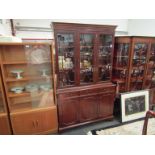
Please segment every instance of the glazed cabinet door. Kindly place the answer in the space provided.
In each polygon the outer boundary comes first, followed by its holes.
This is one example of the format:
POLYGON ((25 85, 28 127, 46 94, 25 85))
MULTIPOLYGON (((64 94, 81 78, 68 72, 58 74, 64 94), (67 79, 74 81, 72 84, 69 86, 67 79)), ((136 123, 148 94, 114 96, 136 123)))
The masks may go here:
POLYGON ((7 105, 4 93, 4 89, 2 84, 1 71, 0 72, 0 135, 10 135, 11 133, 11 129, 9 121, 8 112, 7 113, 6 103, 7 105))
POLYGON ((149 52, 149 56, 147 66, 147 71, 145 81, 145 88, 147 89, 151 88, 155 88, 155 43, 151 43, 149 52))
POLYGON ((97 64, 98 62, 97 67, 97 72, 96 72, 98 76, 98 81, 101 82, 110 81, 111 79, 112 65, 113 49, 113 35, 107 34, 98 34, 98 44, 97 59, 98 59, 97 64))
POLYGON ((58 102, 59 112, 59 123, 60 127, 72 125, 76 124, 78 121, 78 114, 79 114, 78 112, 79 98, 75 97, 77 98, 67 98, 62 101, 61 101, 60 105, 58 102))
POLYGON ((67 31, 69 32, 64 32, 56 33, 56 51, 56 60, 57 64, 56 65, 56 69, 58 80, 58 88, 60 88, 71 87, 75 85, 76 81, 76 46, 75 44, 76 36, 74 32, 67 31))
POLYGON ((129 54, 130 44, 128 43, 116 43, 115 46, 113 64, 113 70, 112 81, 118 84, 119 88, 118 87, 118 92, 120 92, 121 93, 126 91, 127 87, 128 70, 129 66, 129 54))
POLYGON ((31 43, 27 43, 25 44, 3 45, 3 49, 1 52, 2 65, 1 66, 4 83, 8 105, 11 114, 12 113, 21 112, 27 110, 35 110, 35 109, 51 107, 54 105, 53 77, 52 62, 52 57, 51 46, 48 44, 31 43))
POLYGON ((99 96, 95 95, 88 96, 90 95, 83 97, 80 98, 80 113, 79 111, 80 117, 80 122, 84 122, 95 119, 96 117, 97 119, 97 111, 98 101, 98 97, 99 96))
POLYGON ((130 89, 128 90, 133 91, 134 91, 143 89, 143 85, 145 72, 147 61, 147 53, 149 44, 144 42, 138 43, 140 42, 136 42, 134 43, 133 43, 132 56, 131 67, 130 82, 129 80, 130 89))
POLYGON ((79 66, 80 64, 80 85, 85 85, 93 83, 95 80, 94 70, 95 64, 95 58, 96 56, 94 55, 95 49, 95 36, 97 36, 93 33, 80 33, 80 62, 79 66))
POLYGON ((102 94, 100 97, 99 106, 98 113, 99 117, 101 117, 112 116, 113 114, 114 102, 115 94, 109 94, 111 93, 107 94, 102 94))

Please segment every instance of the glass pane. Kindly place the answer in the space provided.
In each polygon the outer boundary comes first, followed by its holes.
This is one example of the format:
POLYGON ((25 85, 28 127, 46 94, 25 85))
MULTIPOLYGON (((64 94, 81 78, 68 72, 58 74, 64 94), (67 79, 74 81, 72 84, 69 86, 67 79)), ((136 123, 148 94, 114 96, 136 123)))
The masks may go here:
POLYGON ((134 47, 134 51, 133 62, 133 66, 142 65, 144 65, 146 63, 146 59, 147 53, 148 45, 144 43, 136 43, 134 47))
POLYGON ((117 46, 117 48, 115 53, 116 57, 115 55, 115 61, 114 59, 115 63, 114 61, 115 66, 119 67, 123 67, 123 68, 127 67, 128 63, 129 53, 129 44, 123 43, 115 45, 117 46))
POLYGON ((148 88, 154 88, 155 86, 155 44, 152 44, 151 47, 150 56, 148 64, 147 75, 147 80, 145 84, 145 87, 148 88))
POLYGON ((143 81, 142 80, 138 80, 136 81, 132 81, 130 87, 130 91, 142 90, 143 81))
POLYGON ((99 70, 98 68, 99 72, 99 80, 102 81, 110 80, 110 75, 112 67, 111 66, 112 48, 112 37, 113 36, 109 35, 100 34, 99 37, 99 70))
POLYGON ((8 91, 9 103, 11 107, 11 111, 29 110, 30 109, 46 107, 53 106, 54 102, 53 93, 52 70, 51 53, 50 46, 48 45, 26 45, 24 46, 16 46, 17 50, 12 51, 11 49, 10 52, 12 55, 16 55, 16 51, 20 51, 22 53, 19 58, 18 56, 18 61, 16 61, 16 56, 14 56, 14 63, 11 65, 5 65, 4 67, 5 75, 7 83, 8 91))
POLYGON ((59 71, 59 87, 72 86, 74 85, 75 81, 75 62, 74 58, 75 54, 74 39, 74 35, 72 34, 58 34, 57 37, 58 51, 58 55, 59 71))
POLYGON ((93 59, 94 41, 94 35, 92 34, 81 34, 80 37, 80 83, 83 84, 89 83, 93 82, 93 66, 94 68, 93 59))
POLYGON ((141 90, 143 86, 144 75, 145 67, 146 63, 147 55, 148 44, 144 43, 136 43, 134 46, 134 51, 132 65, 131 79, 130 84, 131 82, 130 86, 130 90, 141 90))

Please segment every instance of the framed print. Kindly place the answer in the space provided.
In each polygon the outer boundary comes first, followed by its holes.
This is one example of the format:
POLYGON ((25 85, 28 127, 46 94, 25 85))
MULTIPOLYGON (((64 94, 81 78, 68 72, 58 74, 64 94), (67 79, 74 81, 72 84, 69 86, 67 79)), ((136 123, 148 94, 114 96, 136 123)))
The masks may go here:
POLYGON ((147 90, 143 90, 145 91, 138 91, 127 93, 122 93, 121 96, 121 114, 122 122, 125 122, 141 118, 145 117, 146 113, 149 109, 149 91, 147 90))

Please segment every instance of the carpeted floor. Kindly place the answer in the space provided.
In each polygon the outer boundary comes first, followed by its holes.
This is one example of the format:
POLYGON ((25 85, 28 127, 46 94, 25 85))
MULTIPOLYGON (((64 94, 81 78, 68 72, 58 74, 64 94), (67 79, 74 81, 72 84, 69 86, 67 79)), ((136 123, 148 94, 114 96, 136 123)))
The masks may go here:
MULTIPOLYGON (((142 131, 144 122, 144 120, 140 120, 138 121, 129 123, 125 123, 121 125, 117 125, 110 127, 99 129, 93 130, 88 132, 88 135, 142 135, 142 131)), ((151 118, 150 120, 149 118, 148 126, 147 135, 155 135, 155 118, 151 118)))

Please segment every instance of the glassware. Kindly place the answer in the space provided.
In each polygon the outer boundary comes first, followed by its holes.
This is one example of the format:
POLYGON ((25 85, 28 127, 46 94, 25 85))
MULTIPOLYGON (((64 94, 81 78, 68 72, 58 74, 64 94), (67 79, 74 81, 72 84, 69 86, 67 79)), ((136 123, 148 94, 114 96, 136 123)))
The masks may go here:
POLYGON ((36 84, 28 84, 25 86, 25 90, 28 92, 32 92, 30 93, 34 92, 38 92, 39 88, 40 87, 36 84))
POLYGON ((14 70, 11 70, 11 71, 12 74, 16 74, 16 79, 20 79, 24 77, 21 76, 21 72, 22 73, 25 71, 18 69, 14 70))
POLYGON ((44 69, 39 70, 43 73, 42 74, 41 76, 46 77, 49 75, 47 74, 49 71, 49 69, 48 68, 44 68, 44 69))

